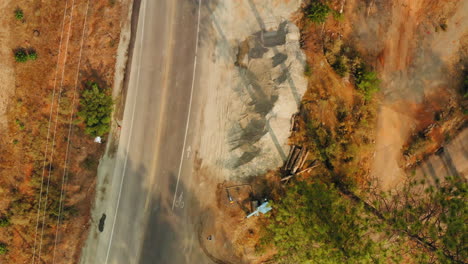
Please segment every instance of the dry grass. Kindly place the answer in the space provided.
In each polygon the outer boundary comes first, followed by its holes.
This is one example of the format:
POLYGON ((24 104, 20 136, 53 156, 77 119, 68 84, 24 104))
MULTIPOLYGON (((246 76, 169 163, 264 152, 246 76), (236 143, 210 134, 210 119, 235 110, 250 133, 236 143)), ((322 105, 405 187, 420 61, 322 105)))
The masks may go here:
POLYGON ((343 40, 338 37, 342 26, 335 21, 330 21, 326 26, 326 33, 322 33, 321 27, 305 22, 299 22, 302 30, 302 43, 312 72, 308 80, 308 89, 303 98, 300 113, 301 118, 299 131, 292 133, 290 140, 291 144, 305 145, 313 151, 314 157, 322 162, 324 167, 314 170, 313 175, 320 177, 334 178, 338 177, 340 181, 349 182, 360 185, 367 183, 373 145, 376 120, 377 99, 366 102, 356 89, 351 74, 340 75, 333 69, 332 65, 337 56, 342 56, 341 52, 344 48, 351 49, 343 40), (335 44, 340 43, 337 49, 335 44))
MULTIPOLYGON (((85 169, 80 166, 85 159, 98 160, 103 151, 102 146, 93 143, 92 139, 82 133, 82 127, 74 126, 72 137, 68 138, 69 117, 71 112, 78 110, 71 105, 78 62, 82 28, 86 4, 86 0, 77 0, 73 15, 66 64, 64 65, 65 45, 62 45, 58 72, 61 73, 64 68, 63 91, 53 96, 53 91, 62 17, 66 2, 46 1, 32 3, 25 1, 12 1, 8 7, 11 12, 19 5, 25 13, 24 22, 19 22, 12 16, 10 21, 11 35, 11 49, 21 46, 33 46, 37 51, 38 56, 37 60, 14 65, 15 87, 14 97, 10 99, 8 114, 8 131, 1 139, 2 150, 0 154, 0 216, 8 217, 11 224, 5 227, 0 227, 0 242, 7 244, 9 252, 0 258, 1 263, 25 263, 31 261, 35 242, 37 211, 39 200, 46 201, 47 181, 50 177, 45 218, 40 217, 39 234, 44 220, 44 232, 41 251, 41 262, 50 263, 54 247, 55 235, 58 228, 59 234, 55 263, 76 263, 80 253, 82 244, 87 234, 84 230, 89 223, 89 214, 94 195, 94 184, 96 173, 96 162, 85 169), (68 180, 63 201, 63 222, 57 227, 57 217, 59 209, 66 150, 69 142, 70 148, 68 170, 68 180), (50 110, 54 107, 49 140, 47 140, 50 110), (39 198, 43 174, 44 176, 43 197, 39 198), (55 144, 52 149, 51 143, 55 133, 55 144), (48 149, 46 159, 44 152, 48 149)), ((99 78, 94 80, 112 86, 116 48, 102 47, 103 39, 116 40, 119 36, 118 23, 125 13, 122 6, 118 4, 110 5, 107 0, 91 1, 89 14, 78 88, 82 88, 82 83, 93 73, 98 73, 99 78)), ((58 73, 57 92, 61 87, 61 74, 58 73)), ((69 32, 64 30, 64 44, 69 32)), ((37 236, 36 245, 40 244, 41 236, 37 236)), ((64 28, 68 29, 69 22, 68 17, 64 28)))

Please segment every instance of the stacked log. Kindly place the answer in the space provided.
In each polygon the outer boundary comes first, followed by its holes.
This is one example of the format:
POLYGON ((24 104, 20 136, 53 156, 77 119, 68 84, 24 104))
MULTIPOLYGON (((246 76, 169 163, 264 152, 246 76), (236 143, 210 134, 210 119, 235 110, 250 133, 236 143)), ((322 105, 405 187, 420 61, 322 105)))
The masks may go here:
POLYGON ((290 150, 288 157, 283 167, 283 171, 287 173, 288 174, 295 174, 300 170, 302 169, 309 156, 309 152, 307 148, 294 145, 293 145, 290 150))

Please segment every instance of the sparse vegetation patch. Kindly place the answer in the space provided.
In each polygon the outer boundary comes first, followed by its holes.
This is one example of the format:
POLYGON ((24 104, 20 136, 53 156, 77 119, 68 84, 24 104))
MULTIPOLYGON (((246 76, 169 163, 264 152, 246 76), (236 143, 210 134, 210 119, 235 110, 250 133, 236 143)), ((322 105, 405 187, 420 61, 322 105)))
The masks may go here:
POLYGON ((344 17, 343 14, 332 9, 329 5, 327 1, 314 0, 312 3, 307 6, 304 13, 308 20, 312 21, 313 23, 320 24, 325 22, 329 16, 331 13, 337 21, 342 21, 344 17))
POLYGON ((19 62, 23 63, 28 61, 29 60, 33 60, 33 61, 37 59, 37 53, 35 49, 31 48, 27 49, 21 47, 14 50, 14 56, 16 61, 19 62))
POLYGON ((313 22, 316 23, 324 23, 328 17, 329 14, 332 10, 328 5, 319 1, 313 1, 307 8, 305 13, 308 19, 313 22))
POLYGON ((0 243, 0 255, 6 255, 4 254, 8 253, 8 248, 6 244, 2 243, 0 243))
POLYGON ((15 8, 14 15, 17 20, 23 20, 24 18, 24 13, 22 9, 18 8, 16 10, 15 8))

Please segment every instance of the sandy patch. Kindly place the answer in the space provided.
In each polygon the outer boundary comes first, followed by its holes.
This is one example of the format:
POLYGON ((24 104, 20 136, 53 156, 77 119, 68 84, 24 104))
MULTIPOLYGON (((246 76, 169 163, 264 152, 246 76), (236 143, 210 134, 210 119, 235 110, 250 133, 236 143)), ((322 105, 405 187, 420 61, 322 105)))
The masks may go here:
POLYGON ((6 123, 7 121, 6 114, 8 102, 14 91, 15 84, 14 71, 13 66, 14 60, 12 56, 12 52, 10 42, 10 33, 11 35, 10 25, 9 21, 13 15, 13 11, 10 7, 10 0, 1 1, 0 6, 0 131, 6 128, 6 123))
POLYGON ((203 66, 200 76, 204 76, 201 86, 206 87, 203 104, 204 110, 200 127, 199 153, 204 165, 213 167, 220 180, 242 177, 255 176, 280 166, 288 153, 288 140, 291 115, 297 111, 302 97, 306 89, 306 81, 303 74, 305 57, 299 46, 299 30, 290 20, 292 13, 298 10, 301 1, 247 1, 222 1, 207 7, 210 15, 205 22, 205 31, 211 32, 211 39, 201 37, 201 41, 204 45, 201 58, 203 66), (247 54, 235 65, 242 45, 248 45, 247 54))

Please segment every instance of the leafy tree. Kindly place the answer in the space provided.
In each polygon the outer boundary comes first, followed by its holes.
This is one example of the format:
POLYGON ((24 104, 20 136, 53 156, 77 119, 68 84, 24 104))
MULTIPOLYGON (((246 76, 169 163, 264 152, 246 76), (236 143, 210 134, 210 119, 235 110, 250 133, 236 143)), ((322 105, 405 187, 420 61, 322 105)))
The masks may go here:
POLYGON ((18 20, 22 20, 24 17, 24 13, 22 9, 18 8, 14 11, 15 18, 18 20))
POLYGON ((448 177, 442 186, 436 187, 432 186, 424 187, 424 181, 419 181, 413 180, 405 186, 402 191, 391 195, 381 195, 375 202, 376 207, 383 212, 386 217, 396 229, 402 230, 410 236, 415 237, 424 242, 431 250, 440 263, 464 263, 468 262, 468 220, 468 187, 465 180, 453 177, 448 177))
POLYGON ((330 7, 326 4, 322 3, 323 2, 314 1, 314 2, 310 4, 307 8, 305 13, 308 19, 309 19, 313 22, 318 24, 320 23, 324 23, 326 20, 330 12, 332 11, 330 7))
POLYGON ((110 131, 110 127, 111 115, 113 102, 111 96, 106 89, 101 89, 97 83, 90 83, 84 91, 83 91, 80 102, 80 110, 77 115, 82 119, 86 127, 84 132, 94 137, 98 136, 102 136, 110 131))
POLYGON ((378 232, 379 225, 375 225, 377 219, 374 215, 367 213, 362 204, 357 204, 341 195, 334 186, 316 182, 314 183, 298 182, 287 190, 285 195, 279 202, 274 204, 275 211, 270 218, 271 223, 267 226, 264 241, 272 241, 278 250, 277 259, 278 263, 382 263, 388 259, 395 258, 389 247, 374 241, 371 237, 372 232, 378 232))

